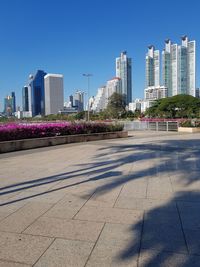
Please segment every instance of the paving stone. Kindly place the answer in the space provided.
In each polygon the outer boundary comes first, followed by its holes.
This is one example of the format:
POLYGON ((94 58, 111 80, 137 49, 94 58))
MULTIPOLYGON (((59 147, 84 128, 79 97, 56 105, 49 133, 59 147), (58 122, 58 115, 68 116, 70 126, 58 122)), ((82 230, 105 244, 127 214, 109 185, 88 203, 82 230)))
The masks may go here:
POLYGON ((113 207, 118 196, 121 190, 121 187, 118 187, 118 188, 111 190, 103 194, 97 190, 97 192, 93 194, 91 198, 87 201, 86 206, 101 207, 113 207))
POLYGON ((53 217, 60 218, 71 219, 79 210, 84 204, 87 200, 87 198, 82 198, 76 195, 70 195, 68 194, 60 201, 55 205, 46 213, 45 214, 46 217, 53 217))
POLYGON ((78 213, 75 217, 75 219, 85 220, 89 221, 104 222, 116 223, 129 224, 137 222, 137 221, 142 219, 142 212, 134 210, 129 210, 114 208, 96 207, 92 207, 84 206, 78 213))
POLYGON ((149 211, 155 209, 160 210, 164 207, 165 210, 168 211, 176 211, 176 206, 175 202, 169 203, 168 204, 168 199, 159 199, 142 198, 138 198, 121 196, 117 199, 115 206, 115 207, 128 209, 143 210, 149 211))
POLYGON ((147 249, 153 249, 161 251, 183 253, 187 253, 187 249, 185 244, 184 237, 182 232, 181 227, 175 226, 169 226, 166 224, 149 224, 145 225, 144 223, 144 227, 142 239, 142 248, 147 249))
POLYGON ((200 232, 200 202, 194 203, 196 202, 181 202, 181 201, 177 203, 180 213, 182 224, 184 229, 199 230, 200 232))
POLYGON ((54 218, 45 217, 41 217, 25 230, 25 233, 35 235, 39 235, 53 237, 57 237, 69 239, 88 241, 95 242, 97 239, 103 226, 103 223, 95 222, 84 221, 74 220, 69 220, 54 218))
POLYGON ((94 243, 81 241, 56 239, 54 242, 34 266, 37 267, 81 267, 85 266, 85 264, 90 253, 94 245, 94 243))
POLYGON ((121 255, 126 249, 121 246, 116 244, 117 245, 111 246, 113 245, 107 244, 97 243, 97 244, 94 249, 86 266, 89 267, 105 267, 109 266, 114 267, 122 267, 120 266, 129 267, 137 267, 137 253, 132 251, 130 252, 129 250, 129 253, 126 258, 122 258, 121 255))
POLYGON ((24 230, 33 222, 40 216, 48 210, 51 206, 50 204, 44 203, 34 203, 29 203, 23 207, 19 210, 9 216, 0 222, 0 231, 4 231, 21 233, 24 230))
POLYGON ((31 265, 24 264, 12 262, 10 261, 1 261, 0 259, 0 267, 31 267, 31 265))
POLYGON ((154 250, 148 249, 150 250, 142 250, 140 255, 139 262, 139 267, 188 267, 199 267, 200 265, 200 257, 196 256, 192 256, 187 254, 181 254, 154 250))
MULTIPOLYGON (((133 173, 132 179, 133 179, 132 181, 130 177, 130 181, 125 184, 120 194, 120 196, 141 198, 145 198, 146 196, 147 184, 148 184, 147 180, 142 179, 144 180, 135 179, 134 175, 133 173)), ((131 175, 130 176, 131 178, 131 175)))
POLYGON ((190 255, 191 254, 199 255, 200 257, 200 229, 198 230, 196 230, 184 229, 184 232, 187 244, 189 251, 190 255))
POLYGON ((1 260, 19 262, 19 263, 34 264, 36 261, 43 253, 49 246, 53 240, 52 238, 43 237, 27 235, 10 233, 1 232, 0 235, 0 258, 1 260))

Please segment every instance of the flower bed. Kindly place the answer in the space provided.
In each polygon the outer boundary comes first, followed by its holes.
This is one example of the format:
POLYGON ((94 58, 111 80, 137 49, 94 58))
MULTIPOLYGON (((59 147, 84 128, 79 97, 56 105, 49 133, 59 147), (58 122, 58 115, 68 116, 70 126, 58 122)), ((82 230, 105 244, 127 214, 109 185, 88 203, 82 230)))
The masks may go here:
POLYGON ((34 138, 50 137, 69 135, 87 134, 96 133, 108 132, 123 131, 123 125, 121 124, 94 123, 79 123, 63 122, 58 123, 27 123, 29 124, 20 123, 0 124, 0 141, 5 141, 18 140, 34 138))

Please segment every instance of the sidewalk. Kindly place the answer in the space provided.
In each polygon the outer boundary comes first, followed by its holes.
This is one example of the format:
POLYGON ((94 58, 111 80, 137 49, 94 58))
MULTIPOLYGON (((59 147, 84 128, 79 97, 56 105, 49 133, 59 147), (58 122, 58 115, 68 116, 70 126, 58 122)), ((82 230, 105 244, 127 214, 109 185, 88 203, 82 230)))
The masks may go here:
POLYGON ((43 267, 105 267, 109 266, 154 267, 200 267, 200 134, 182 134, 175 132, 132 132, 129 138, 66 145, 9 153, 0 155, 0 267, 26 267, 30 266, 43 267))

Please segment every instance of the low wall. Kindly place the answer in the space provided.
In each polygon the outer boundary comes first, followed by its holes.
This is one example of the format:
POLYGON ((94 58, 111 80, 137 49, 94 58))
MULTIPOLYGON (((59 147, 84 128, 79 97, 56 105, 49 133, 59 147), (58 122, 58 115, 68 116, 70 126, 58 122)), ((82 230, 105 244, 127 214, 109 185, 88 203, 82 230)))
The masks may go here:
POLYGON ((100 140, 109 139, 119 138, 123 138, 128 137, 128 132, 126 131, 119 131, 117 132, 96 133, 90 134, 69 135, 66 136, 48 137, 30 139, 16 140, 0 142, 0 153, 4 153, 9 152, 21 150, 36 148, 50 146, 65 144, 71 143, 84 142, 100 140))
POLYGON ((178 132, 185 132, 192 133, 196 133, 200 132, 200 128, 190 127, 178 127, 178 132))

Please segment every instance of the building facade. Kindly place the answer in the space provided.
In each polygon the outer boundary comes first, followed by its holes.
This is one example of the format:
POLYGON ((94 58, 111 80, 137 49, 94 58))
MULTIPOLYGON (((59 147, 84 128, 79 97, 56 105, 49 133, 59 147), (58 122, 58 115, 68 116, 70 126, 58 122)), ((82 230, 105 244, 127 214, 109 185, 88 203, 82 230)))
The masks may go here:
POLYGON ((148 100, 155 100, 168 97, 168 91, 167 87, 163 86, 156 86, 158 87, 153 86, 151 87, 149 87, 145 89, 145 99, 148 100))
POLYGON ((75 107, 76 108, 78 112, 80 112, 84 110, 84 92, 83 92, 79 90, 77 90, 74 95, 73 98, 71 96, 71 101, 73 101, 73 107, 75 107))
POLYGON ((59 74, 48 74, 44 76, 44 80, 45 98, 45 115, 56 114, 58 114, 61 109, 62 111, 64 104, 64 96, 63 79, 63 75, 59 74))
POLYGON ((148 52, 146 55, 146 88, 149 87, 156 86, 156 87, 160 85, 160 55, 159 50, 155 50, 155 47, 152 45, 148 47, 148 52))
POLYGON ((163 82, 164 86, 168 88, 168 96, 172 96, 180 94, 186 94, 190 95, 195 96, 196 88, 196 41, 189 41, 188 36, 182 36, 182 45, 173 44, 169 39, 165 41, 165 48, 162 53, 162 60, 163 82))
POLYGON ((22 89, 22 110, 26 112, 29 111, 29 90, 28 86, 24 86, 22 89))
POLYGON ((44 77, 47 73, 42 70, 38 70, 35 76, 31 75, 29 76, 30 82, 29 87, 30 85, 31 99, 31 107, 32 115, 33 117, 39 115, 45 115, 45 102, 44 83, 44 77))
POLYGON ((122 94, 122 81, 119 77, 116 77, 112 78, 113 79, 107 81, 106 85, 105 94, 105 107, 106 107, 109 101, 109 99, 112 95, 114 93, 122 94))
POLYGON ((132 62, 131 58, 128 58, 126 52, 122 52, 120 56, 121 57, 116 58, 116 77, 119 77, 121 80, 121 92, 124 98, 126 105, 128 105, 131 101, 132 103, 132 62))

